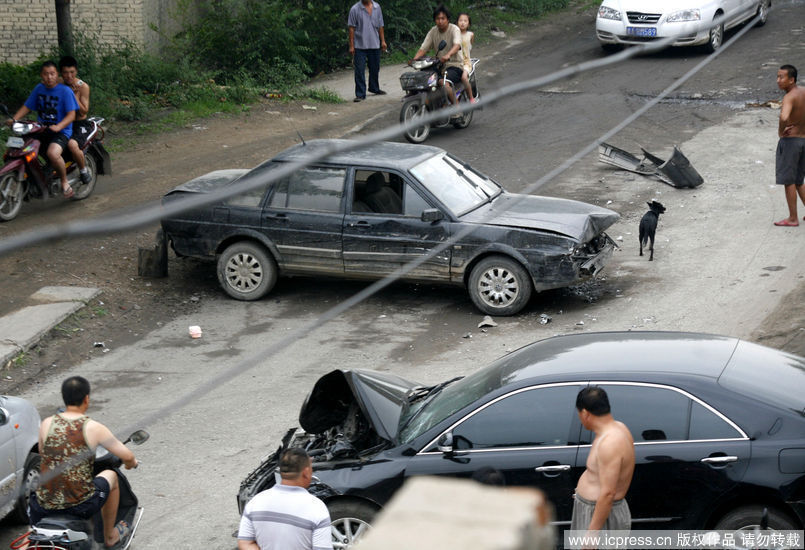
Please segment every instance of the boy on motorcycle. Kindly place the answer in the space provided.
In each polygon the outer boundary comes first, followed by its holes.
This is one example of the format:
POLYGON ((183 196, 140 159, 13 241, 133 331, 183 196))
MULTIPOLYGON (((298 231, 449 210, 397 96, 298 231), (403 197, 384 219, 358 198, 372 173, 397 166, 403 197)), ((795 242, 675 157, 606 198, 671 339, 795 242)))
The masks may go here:
POLYGON ((451 83, 457 83, 461 80, 463 69, 463 61, 459 53, 461 46, 461 33, 458 27, 450 22, 449 12, 444 5, 440 5, 433 11, 435 26, 431 28, 413 59, 415 61, 425 56, 428 51, 433 50, 441 54, 440 59, 446 67, 446 78, 439 81, 443 86, 451 104, 456 104, 456 100, 451 83), (442 53, 438 51, 438 44, 443 40, 447 43, 442 53))
POLYGON ((64 196, 68 198, 72 197, 74 192, 67 179, 65 163, 61 156, 72 134, 72 123, 76 116, 79 107, 74 94, 70 88, 58 82, 58 73, 55 63, 51 61, 46 61, 41 65, 40 74, 42 82, 35 87, 24 104, 7 124, 11 126, 14 120, 20 120, 32 111, 37 111, 37 120, 42 124, 48 126, 48 131, 39 136, 41 147, 46 148, 48 158, 59 176, 64 196))
POLYGON ((91 175, 86 167, 84 154, 81 148, 86 142, 87 137, 92 129, 92 124, 87 119, 90 97, 90 86, 77 76, 77 60, 71 56, 63 56, 58 63, 63 83, 71 88, 75 95, 78 105, 78 110, 72 126, 72 136, 68 143, 68 148, 79 169, 79 176, 82 183, 86 184, 91 181, 91 175))
POLYGON ((136 468, 138 463, 132 451, 117 439, 106 426, 85 416, 89 404, 90 384, 84 377, 74 376, 64 380, 61 390, 66 409, 62 412, 43 420, 40 427, 39 448, 42 460, 40 485, 30 499, 30 517, 32 526, 48 515, 67 514, 88 520, 100 510, 103 523, 105 547, 113 547, 128 536, 131 527, 124 521, 115 523, 120 497, 117 473, 113 470, 104 470, 93 478, 93 466, 96 447, 100 444, 123 461, 126 469, 136 468))

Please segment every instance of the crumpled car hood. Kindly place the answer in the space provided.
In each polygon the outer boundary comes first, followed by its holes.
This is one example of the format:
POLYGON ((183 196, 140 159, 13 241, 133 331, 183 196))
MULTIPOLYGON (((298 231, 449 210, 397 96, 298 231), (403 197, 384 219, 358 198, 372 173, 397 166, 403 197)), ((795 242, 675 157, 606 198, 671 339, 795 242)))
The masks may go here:
POLYGON ((528 228, 548 231, 565 235, 584 243, 590 240, 612 225, 620 218, 619 214, 609 209, 574 200, 539 196, 504 193, 488 205, 462 216, 462 220, 491 225, 528 228))
POLYGON ((421 385, 391 374, 365 370, 334 370, 319 379, 303 403, 299 418, 300 426, 309 433, 320 433, 342 423, 346 417, 352 402, 356 402, 370 425, 380 438, 393 442, 397 435, 400 416, 409 391, 421 385))
POLYGON ((213 171, 193 179, 171 190, 168 194, 177 192, 206 193, 210 192, 237 179, 249 171, 248 169, 227 169, 221 170, 213 171))

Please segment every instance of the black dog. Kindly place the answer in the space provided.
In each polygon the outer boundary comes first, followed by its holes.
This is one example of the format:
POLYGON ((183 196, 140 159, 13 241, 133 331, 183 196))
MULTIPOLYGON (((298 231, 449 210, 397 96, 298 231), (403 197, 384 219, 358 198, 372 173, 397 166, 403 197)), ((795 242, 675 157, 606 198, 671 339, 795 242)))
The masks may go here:
POLYGON ((659 215, 666 211, 665 207, 655 199, 647 203, 650 209, 642 218, 639 225, 640 256, 643 256, 643 248, 650 240, 650 256, 649 261, 653 261, 655 235, 658 223, 659 215))

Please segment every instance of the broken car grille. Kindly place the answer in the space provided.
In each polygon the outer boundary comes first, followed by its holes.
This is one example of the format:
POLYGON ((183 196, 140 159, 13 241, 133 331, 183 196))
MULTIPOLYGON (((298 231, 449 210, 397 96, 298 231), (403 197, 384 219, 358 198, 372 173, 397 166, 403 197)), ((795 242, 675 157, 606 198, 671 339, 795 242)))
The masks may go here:
POLYGON ((657 24, 662 14, 654 14, 638 12, 627 12, 627 16, 629 23, 636 24, 644 24, 648 25, 657 24))

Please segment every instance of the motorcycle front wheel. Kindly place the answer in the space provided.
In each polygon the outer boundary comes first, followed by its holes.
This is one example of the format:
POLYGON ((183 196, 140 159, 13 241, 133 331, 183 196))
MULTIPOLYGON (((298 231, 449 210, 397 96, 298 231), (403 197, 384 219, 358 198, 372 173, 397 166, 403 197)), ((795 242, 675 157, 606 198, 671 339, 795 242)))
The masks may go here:
POLYGON ((15 218, 18 214, 21 208, 23 199, 23 183, 19 181, 14 173, 8 173, 0 177, 0 221, 9 221, 15 218))
MULTIPOLYGON (((413 98, 406 101, 403 105, 400 114, 400 122, 404 124, 408 123, 422 117, 427 114, 427 110, 418 98, 413 98)), ((412 143, 421 143, 425 141, 429 135, 430 131, 430 124, 424 124, 424 125, 411 128, 406 130, 404 134, 406 139, 412 143)))

